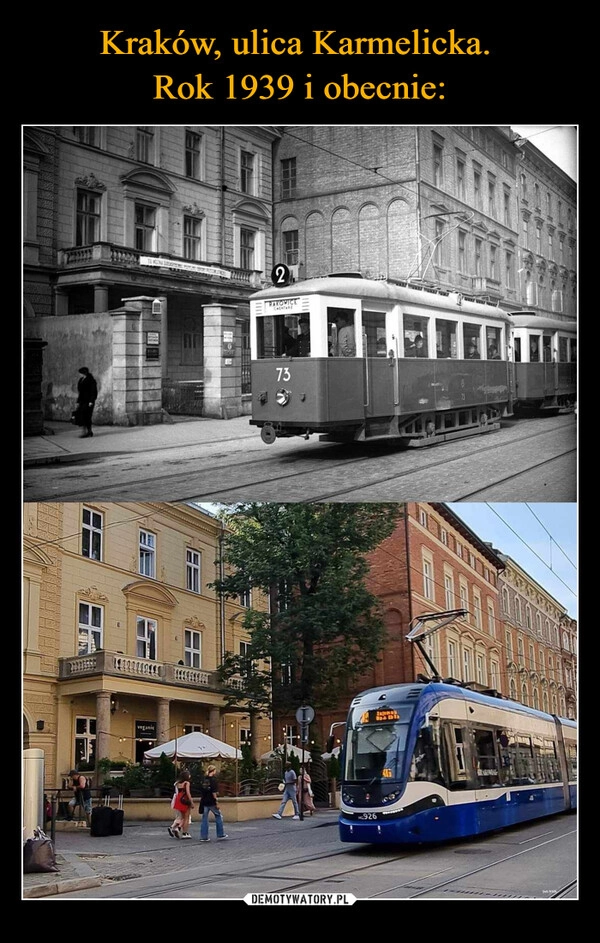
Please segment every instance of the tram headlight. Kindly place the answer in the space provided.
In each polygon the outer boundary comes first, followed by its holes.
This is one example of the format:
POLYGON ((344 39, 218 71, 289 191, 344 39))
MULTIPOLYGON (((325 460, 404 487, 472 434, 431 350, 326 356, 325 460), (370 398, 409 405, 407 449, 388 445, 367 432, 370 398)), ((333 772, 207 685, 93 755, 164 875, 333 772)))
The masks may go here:
POLYGON ((394 792, 390 793, 382 798, 382 804, 393 802, 400 796, 399 790, 394 792))
POLYGON ((291 395, 290 391, 283 388, 281 388, 276 391, 276 401, 278 405, 282 406, 286 406, 290 399, 291 395))

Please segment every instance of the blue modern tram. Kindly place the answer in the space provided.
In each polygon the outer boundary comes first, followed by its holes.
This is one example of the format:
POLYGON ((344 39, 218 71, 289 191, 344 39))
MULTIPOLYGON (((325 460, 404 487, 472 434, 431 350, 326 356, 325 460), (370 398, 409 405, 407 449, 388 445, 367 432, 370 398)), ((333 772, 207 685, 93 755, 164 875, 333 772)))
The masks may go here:
POLYGON ((446 841, 479 834, 576 808, 577 723, 488 693, 478 693, 453 683, 418 682, 369 689, 356 696, 350 704, 341 754, 341 801, 338 833, 342 842, 411 844, 446 841))

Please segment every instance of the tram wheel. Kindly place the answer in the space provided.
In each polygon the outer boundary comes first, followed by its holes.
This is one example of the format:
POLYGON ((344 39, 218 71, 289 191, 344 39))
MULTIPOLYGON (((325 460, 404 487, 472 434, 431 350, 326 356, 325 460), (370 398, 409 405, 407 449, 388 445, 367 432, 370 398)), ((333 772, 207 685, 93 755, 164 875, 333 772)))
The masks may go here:
POLYGON ((276 439, 276 433, 272 425, 266 423, 261 429, 261 433, 260 431, 262 441, 266 444, 273 444, 276 439))

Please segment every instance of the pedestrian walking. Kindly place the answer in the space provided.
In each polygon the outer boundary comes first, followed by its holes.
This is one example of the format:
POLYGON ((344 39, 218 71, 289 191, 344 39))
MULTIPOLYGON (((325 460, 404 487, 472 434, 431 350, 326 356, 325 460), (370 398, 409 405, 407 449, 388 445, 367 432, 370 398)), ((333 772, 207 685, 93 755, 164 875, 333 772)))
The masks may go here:
POLYGON ((93 437, 92 424, 92 417, 94 408, 98 393, 98 389, 96 380, 87 367, 82 367, 78 370, 81 375, 78 381, 78 392, 76 416, 78 425, 82 427, 82 432, 80 437, 93 437))
POLYGON ((312 781, 308 771, 305 769, 302 775, 298 778, 297 785, 297 798, 298 804, 302 809, 302 811, 312 816, 316 810, 313 799, 314 794, 312 788, 312 781), (300 795, 301 785, 302 783, 302 798, 300 795))
POLYGON ((277 819, 281 819, 288 802, 291 801, 293 806, 294 812, 293 819, 299 819, 299 808, 296 796, 296 791, 297 777, 290 761, 286 762, 283 780, 283 785, 282 802, 277 812, 271 816, 277 819))
POLYGON ((218 840, 227 839, 229 835, 225 834, 222 814, 218 802, 218 786, 216 778, 216 766, 209 766, 201 787, 200 810, 202 814, 200 829, 200 841, 205 842, 210 841, 209 834, 209 814, 212 813, 214 817, 216 825, 216 835, 218 840))
POLYGON ((171 837, 180 838, 181 830, 183 819, 183 813, 176 808, 177 800, 177 781, 174 784, 174 792, 171 803, 171 807, 175 812, 175 817, 171 826, 168 827, 168 831, 171 837))
POLYGON ((183 770, 175 784, 176 793, 172 802, 172 806, 176 812, 180 813, 181 819, 181 823, 179 826, 177 817, 173 824, 169 829, 169 834, 180 839, 190 839, 189 826, 190 822, 191 810, 194 806, 190 785, 191 775, 189 771, 183 770))

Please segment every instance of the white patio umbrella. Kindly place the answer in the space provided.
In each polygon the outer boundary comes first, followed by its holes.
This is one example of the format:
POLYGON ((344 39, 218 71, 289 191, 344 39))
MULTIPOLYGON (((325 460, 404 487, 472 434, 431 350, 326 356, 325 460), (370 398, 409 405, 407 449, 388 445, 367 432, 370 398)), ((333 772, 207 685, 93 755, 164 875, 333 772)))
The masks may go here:
POLYGON ((231 758, 242 759, 242 751, 224 742, 197 731, 190 733, 158 745, 143 753, 146 759, 159 759, 162 753, 173 759, 188 759, 231 758))
POLYGON ((339 758, 340 750, 340 746, 332 748, 334 749, 330 752, 326 752, 321 754, 321 759, 327 760, 334 756, 339 758))
MULTIPOLYGON (((301 762, 308 763, 311 761, 311 753, 302 749, 286 743, 285 750, 288 755, 292 754, 297 757, 301 762)), ((260 756, 260 759, 266 762, 270 760, 283 759, 284 749, 284 745, 280 745, 272 750, 260 756)))

